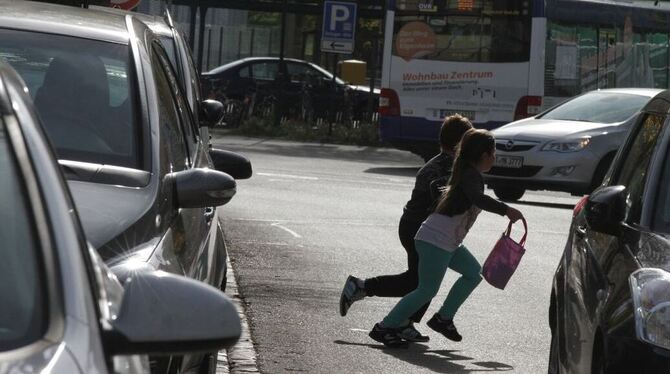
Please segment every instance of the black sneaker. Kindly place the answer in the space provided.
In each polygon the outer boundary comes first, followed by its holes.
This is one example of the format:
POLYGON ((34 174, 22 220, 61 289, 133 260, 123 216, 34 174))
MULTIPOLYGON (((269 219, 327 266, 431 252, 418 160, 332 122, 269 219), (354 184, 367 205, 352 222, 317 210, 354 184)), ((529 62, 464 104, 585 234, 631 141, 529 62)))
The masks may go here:
POLYGON ((399 336, 403 339, 412 342, 427 342, 431 339, 426 335, 422 335, 414 326, 412 322, 406 326, 400 328, 399 336))
POLYGON ((452 320, 442 319, 437 313, 426 323, 430 328, 440 333, 450 340, 457 342, 459 342, 462 340, 462 336, 458 332, 452 320))
POLYGON ((364 298, 366 294, 364 289, 359 286, 363 281, 350 275, 345 282, 341 295, 339 306, 339 311, 341 316, 346 316, 348 310, 353 303, 364 298))
POLYGON ((374 340, 383 344, 387 347, 393 348, 406 347, 408 346, 408 342, 402 339, 399 334, 400 329, 396 328, 389 328, 381 326, 380 323, 377 323, 370 332, 369 335, 374 340))

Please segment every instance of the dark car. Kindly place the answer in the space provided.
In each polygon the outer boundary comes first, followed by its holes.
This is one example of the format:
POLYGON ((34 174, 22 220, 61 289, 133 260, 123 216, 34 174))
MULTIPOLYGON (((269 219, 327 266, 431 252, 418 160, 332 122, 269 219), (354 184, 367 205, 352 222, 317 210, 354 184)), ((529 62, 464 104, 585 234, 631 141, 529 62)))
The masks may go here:
POLYGON ((10 373, 46 372, 79 374, 114 372, 134 374, 149 373, 147 353, 181 354, 188 352, 216 350, 233 345, 242 331, 236 308, 222 292, 210 286, 182 277, 159 272, 137 273, 123 286, 107 267, 93 248, 87 245, 76 210, 58 164, 42 130, 24 84, 19 76, 7 64, 0 62, 0 222, 0 236, 2 240, 0 268, 0 299, 4 302, 0 315, 0 371, 10 373))
MULTIPOLYGON (((287 111, 303 117, 312 117, 342 109, 346 107, 351 111, 352 118, 362 118, 368 110, 370 86, 349 85, 326 70, 315 64, 303 60, 284 58, 284 65, 280 64, 280 59, 275 57, 254 57, 239 60, 223 65, 201 75, 203 94, 209 98, 218 100, 224 103, 231 100, 246 101, 253 97, 254 106, 266 105, 268 101, 283 101, 287 111)), ((379 92, 375 89, 373 110, 377 109, 379 92)))
MULTIPOLYGON (((247 160, 234 154, 210 149, 203 140, 160 40, 143 22, 131 15, 31 2, 0 1, 0 57, 10 63, 24 79, 63 169, 82 221, 87 238, 121 280, 139 269, 160 270, 193 278, 218 288, 225 284, 226 254, 223 235, 216 218, 216 206, 224 204, 235 195, 236 184, 232 176, 249 176, 251 171, 247 160), (210 154, 218 155, 215 164, 210 154)), ((188 371, 204 364, 203 355, 190 355, 169 362, 188 371)), ((211 112, 210 122, 216 122, 217 113, 211 112)))
POLYGON ((577 204, 566 247, 553 280, 549 316, 552 335, 549 373, 668 373, 670 369, 670 91, 664 91, 656 96, 645 106, 616 157, 601 186, 577 204))

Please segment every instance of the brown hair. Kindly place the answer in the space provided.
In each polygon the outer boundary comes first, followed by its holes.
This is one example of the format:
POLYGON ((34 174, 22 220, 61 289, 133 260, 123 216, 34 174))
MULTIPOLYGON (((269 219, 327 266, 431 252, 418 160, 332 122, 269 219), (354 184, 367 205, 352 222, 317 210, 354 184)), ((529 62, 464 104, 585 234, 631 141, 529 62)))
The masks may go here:
POLYGON ((454 197, 454 190, 460 184, 462 175, 463 169, 467 164, 474 165, 479 161, 484 153, 492 153, 495 148, 495 139, 491 132, 484 130, 472 128, 466 132, 457 148, 457 154, 453 166, 452 173, 446 188, 441 195, 435 211, 438 213, 446 213, 446 209, 454 197))
POLYGON ((447 150, 455 150, 458 144, 465 133, 473 127, 469 119, 459 114, 456 114, 446 117, 441 127, 439 137, 440 145, 447 150))

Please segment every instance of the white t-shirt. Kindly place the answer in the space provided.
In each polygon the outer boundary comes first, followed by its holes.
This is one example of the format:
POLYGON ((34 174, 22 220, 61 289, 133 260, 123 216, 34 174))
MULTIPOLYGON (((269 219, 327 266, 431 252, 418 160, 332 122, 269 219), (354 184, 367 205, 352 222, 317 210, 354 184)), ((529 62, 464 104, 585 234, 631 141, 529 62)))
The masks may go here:
POLYGON ((415 240, 420 240, 434 245, 449 252, 455 251, 462 243, 477 217, 481 211, 481 209, 473 205, 463 214, 452 216, 436 213, 432 213, 422 224, 415 236, 415 240))

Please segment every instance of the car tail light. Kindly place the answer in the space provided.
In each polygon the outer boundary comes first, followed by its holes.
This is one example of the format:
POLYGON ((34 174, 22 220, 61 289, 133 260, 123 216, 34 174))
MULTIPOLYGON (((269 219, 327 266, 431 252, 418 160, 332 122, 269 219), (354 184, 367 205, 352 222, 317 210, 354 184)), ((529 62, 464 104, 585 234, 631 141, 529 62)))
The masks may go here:
POLYGON ((586 203, 588 200, 589 195, 585 195, 578 201, 573 210, 573 217, 577 216, 579 214, 586 204, 586 203))
POLYGON ((524 96, 519 99, 515 111, 515 115, 514 119, 518 120, 532 116, 538 114, 540 111, 542 103, 542 97, 538 96, 524 96))
POLYGON ((400 109, 399 98, 396 92, 392 89, 382 88, 380 94, 378 111, 380 116, 400 116, 400 109))

